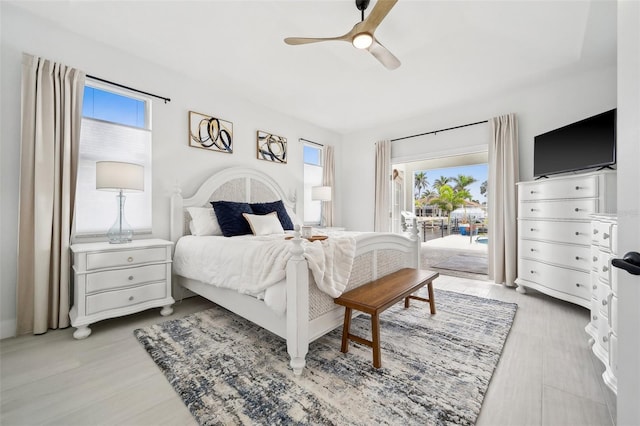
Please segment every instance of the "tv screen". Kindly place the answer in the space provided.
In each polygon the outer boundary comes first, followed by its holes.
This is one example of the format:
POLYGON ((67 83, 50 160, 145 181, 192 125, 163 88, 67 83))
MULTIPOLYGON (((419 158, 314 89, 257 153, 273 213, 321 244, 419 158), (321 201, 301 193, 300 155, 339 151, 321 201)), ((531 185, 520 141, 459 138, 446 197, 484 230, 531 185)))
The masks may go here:
POLYGON ((534 137, 534 176, 538 177, 547 175, 592 168, 609 166, 616 163, 616 110, 614 109, 534 137))

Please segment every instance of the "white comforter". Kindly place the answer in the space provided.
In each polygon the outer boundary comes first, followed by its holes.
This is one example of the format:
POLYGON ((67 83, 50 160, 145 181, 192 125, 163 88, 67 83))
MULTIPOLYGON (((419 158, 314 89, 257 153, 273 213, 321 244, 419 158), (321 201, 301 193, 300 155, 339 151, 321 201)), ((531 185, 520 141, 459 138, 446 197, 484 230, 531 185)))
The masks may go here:
MULTIPOLYGON (((211 236, 205 237, 185 236, 178 241, 173 260, 173 267, 176 274, 220 287, 231 289, 263 299, 276 312, 283 313, 286 305, 284 294, 284 282, 286 265, 291 256, 292 242, 284 239, 284 234, 258 237, 252 236, 230 237, 232 238, 211 236)), ((351 234, 335 235, 323 241, 310 242, 303 239, 304 254, 318 288, 333 298, 337 297, 344 291, 350 276, 356 249, 356 240, 351 234)))

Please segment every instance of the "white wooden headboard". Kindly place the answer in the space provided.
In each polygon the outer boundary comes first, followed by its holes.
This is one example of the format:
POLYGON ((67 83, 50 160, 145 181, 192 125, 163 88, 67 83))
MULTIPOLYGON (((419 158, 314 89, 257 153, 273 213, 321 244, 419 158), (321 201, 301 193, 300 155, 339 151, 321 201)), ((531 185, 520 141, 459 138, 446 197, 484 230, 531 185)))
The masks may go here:
POLYGON ((296 199, 287 195, 276 181, 264 173, 254 169, 242 167, 232 167, 216 173, 205 180, 192 197, 188 198, 182 198, 181 190, 177 187, 171 198, 171 239, 174 243, 182 236, 189 233, 187 223, 190 218, 185 208, 189 207, 211 207, 210 202, 222 200, 239 202, 260 203, 282 200, 285 206, 296 211, 296 199))

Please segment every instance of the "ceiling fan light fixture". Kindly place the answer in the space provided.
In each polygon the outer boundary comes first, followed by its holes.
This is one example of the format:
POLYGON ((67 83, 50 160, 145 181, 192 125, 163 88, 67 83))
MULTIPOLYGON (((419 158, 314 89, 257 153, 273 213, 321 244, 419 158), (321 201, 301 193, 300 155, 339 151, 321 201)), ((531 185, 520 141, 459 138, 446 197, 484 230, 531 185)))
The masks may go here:
POLYGON ((371 34, 364 32, 362 33, 357 34, 353 37, 352 42, 353 46, 359 49, 366 49, 371 46, 372 42, 373 42, 373 38, 371 34))

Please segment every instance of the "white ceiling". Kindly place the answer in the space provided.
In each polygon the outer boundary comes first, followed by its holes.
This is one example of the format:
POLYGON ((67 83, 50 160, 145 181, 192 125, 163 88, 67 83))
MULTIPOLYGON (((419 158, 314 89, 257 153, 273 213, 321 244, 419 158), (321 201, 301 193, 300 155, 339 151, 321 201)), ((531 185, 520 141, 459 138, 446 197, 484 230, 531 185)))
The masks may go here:
POLYGON ((299 46, 288 46, 282 41, 287 36, 330 37, 345 34, 361 18, 353 0, 159 1, 69 1, 15 2, 18 6, 70 30, 187 75, 206 84, 225 88, 251 100, 287 114, 342 133, 347 133, 378 124, 428 113, 443 107, 497 94, 564 75, 616 64, 616 2, 611 0, 549 1, 455 1, 399 0, 376 31, 376 37, 403 62, 399 69, 390 72, 370 55, 344 42, 329 42, 299 46))

